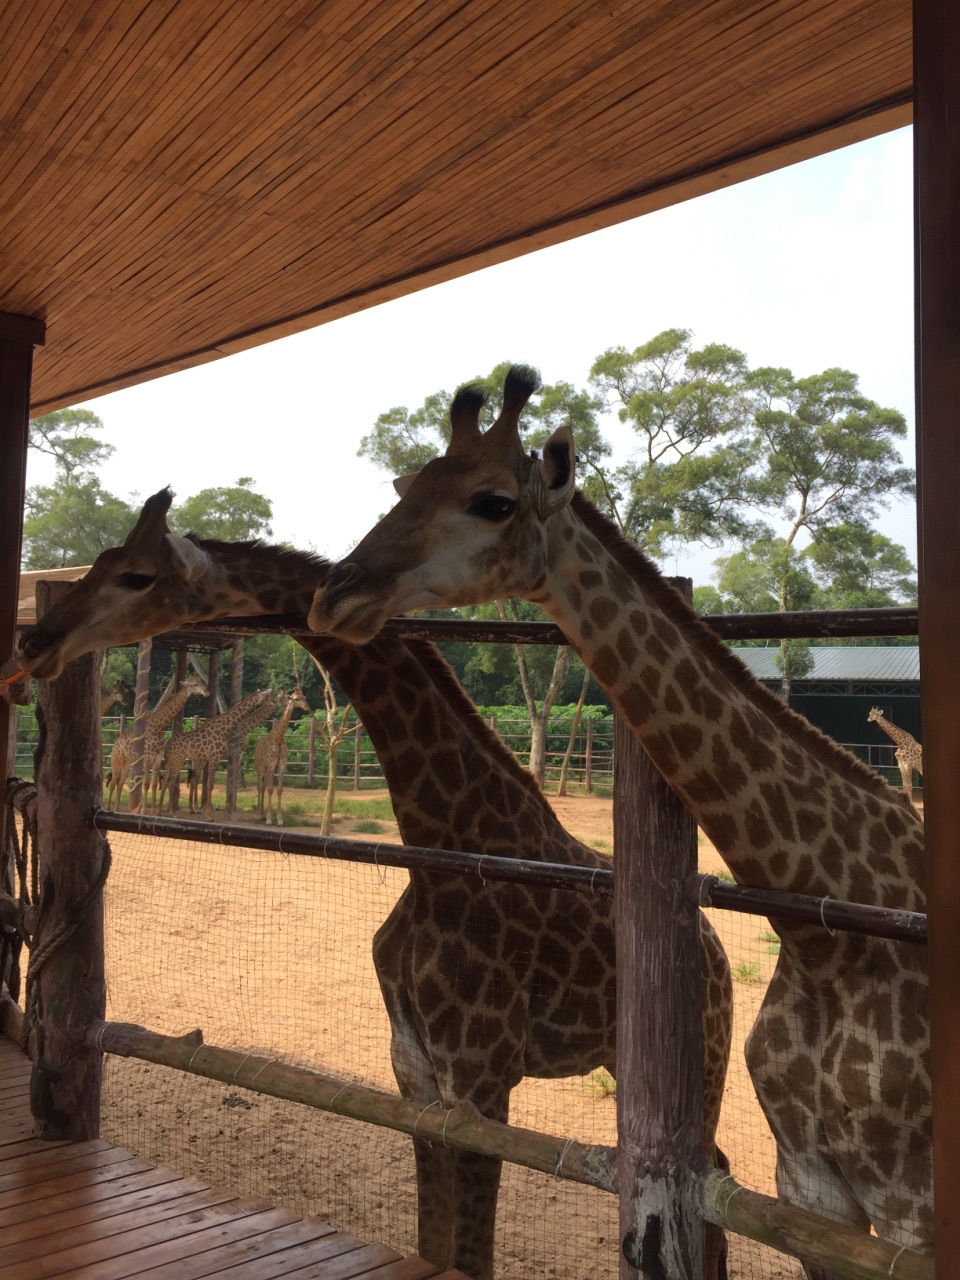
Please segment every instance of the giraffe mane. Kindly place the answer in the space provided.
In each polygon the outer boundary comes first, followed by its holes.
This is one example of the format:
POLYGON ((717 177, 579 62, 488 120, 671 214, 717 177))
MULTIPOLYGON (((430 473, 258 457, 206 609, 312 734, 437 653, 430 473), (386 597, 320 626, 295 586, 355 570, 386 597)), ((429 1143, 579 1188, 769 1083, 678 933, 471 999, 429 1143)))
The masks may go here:
POLYGON ((914 817, 912 806, 876 772, 799 714, 755 677, 733 652, 699 616, 646 555, 625 539, 616 526, 578 491, 573 497, 572 508, 590 531, 625 570, 633 577, 672 623, 696 640, 697 645, 728 680, 751 700, 766 717, 801 743, 818 759, 850 782, 889 801, 897 802, 914 817))
POLYGON ((322 555, 279 544, 273 544, 260 539, 250 539, 238 541, 229 541, 203 538, 189 531, 185 536, 198 547, 215 555, 245 557, 259 553, 263 553, 293 568, 317 569, 323 574, 330 566, 330 561, 322 555))

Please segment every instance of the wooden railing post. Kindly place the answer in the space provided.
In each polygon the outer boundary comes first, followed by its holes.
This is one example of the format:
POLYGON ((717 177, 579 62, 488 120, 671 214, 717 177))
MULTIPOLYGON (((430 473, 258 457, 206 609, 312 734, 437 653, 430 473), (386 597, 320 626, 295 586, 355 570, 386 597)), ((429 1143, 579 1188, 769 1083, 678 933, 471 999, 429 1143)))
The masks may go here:
MULTIPOLYGON (((38 683, 38 706, 42 720, 37 777, 38 848, 40 856, 40 898, 27 992, 27 1018, 37 1012, 36 1054, 31 1083, 31 1105, 38 1136, 82 1142, 99 1136, 102 1054, 84 1041, 89 1027, 105 1015, 104 951, 102 888, 108 857, 106 840, 88 825, 89 814, 101 804, 100 683, 96 652, 69 663, 56 681, 38 683)), ((69 583, 37 583, 38 616, 50 608, 69 583)))
POLYGON ((698 911, 689 903, 688 888, 697 866, 697 825, 654 768, 627 725, 615 717, 614 859, 617 944, 617 1067, 618 1165, 622 1280, 639 1276, 647 1280, 701 1280, 703 1273, 703 1224, 699 1208, 699 1181, 705 1167, 703 1140, 703 1064, 698 911))
MULTIPOLYGON (((232 821, 236 819, 238 795, 241 779, 243 751, 246 743, 246 737, 241 733, 236 731, 230 736, 227 770, 225 808, 227 820, 232 821)), ((242 698, 242 690, 245 642, 243 637, 238 636, 234 639, 230 672, 230 706, 236 705, 242 698)))

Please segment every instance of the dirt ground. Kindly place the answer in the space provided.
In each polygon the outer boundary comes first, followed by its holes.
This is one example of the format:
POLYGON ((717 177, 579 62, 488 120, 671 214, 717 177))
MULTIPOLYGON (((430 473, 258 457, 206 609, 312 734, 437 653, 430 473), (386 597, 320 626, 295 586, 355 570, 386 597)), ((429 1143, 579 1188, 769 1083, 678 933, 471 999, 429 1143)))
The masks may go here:
MULTIPOLYGON (((107 904, 108 1016, 176 1034, 200 1026, 207 1041, 291 1061, 315 1063, 336 1074, 393 1090, 388 1029, 370 957, 370 939, 406 883, 401 871, 212 846, 114 836, 107 904)), ((415 1251, 415 1188, 410 1143, 403 1136, 136 1061, 108 1060, 103 1135, 148 1157, 324 1218, 367 1239, 381 1239, 404 1251, 415 1251)), ((618 1274, 616 1201, 603 1193, 508 1165, 501 1189, 496 1273, 505 1280, 544 1276, 567 1280, 612 1280, 618 1274)), ((712 911, 736 975, 736 1025, 720 1140, 740 1181, 772 1194, 774 1147, 743 1067, 742 1046, 775 963, 766 920, 712 911)), ((556 1081, 525 1080, 513 1094, 511 1121, 549 1133, 614 1144, 616 1103, 602 1077, 556 1081)), ((583 841, 608 850, 612 845, 612 801, 586 797, 551 800, 563 824, 583 841)), ((791 1280, 801 1274, 797 1263, 748 1242, 734 1240, 730 1276, 791 1280)), ((377 833, 361 832, 363 839, 399 842, 395 825, 379 821, 377 833)), ((722 865, 710 845, 701 847, 701 869, 716 872, 722 865)), ((354 835, 360 820, 338 822, 336 835, 354 835)))

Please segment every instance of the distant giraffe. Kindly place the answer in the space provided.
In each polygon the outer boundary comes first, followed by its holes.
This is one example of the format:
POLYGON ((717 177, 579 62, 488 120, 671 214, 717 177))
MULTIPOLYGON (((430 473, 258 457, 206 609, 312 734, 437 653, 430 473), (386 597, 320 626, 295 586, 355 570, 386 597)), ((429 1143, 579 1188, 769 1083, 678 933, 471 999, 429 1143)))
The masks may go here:
POLYGON ((162 810, 166 792, 179 775, 184 763, 189 760, 191 764, 188 798, 188 806, 191 813, 199 812, 198 795, 205 767, 209 767, 209 781, 203 798, 202 817, 212 818, 212 797, 214 773, 219 762, 228 756, 231 737, 235 731, 244 735, 270 716, 276 708, 279 699, 265 689, 257 691, 222 714, 205 720, 194 732, 175 734, 166 745, 158 811, 162 810))
POLYGON ((254 761, 258 787, 257 816, 265 818, 266 825, 271 825, 274 801, 276 805, 276 825, 284 825, 282 803, 284 774, 287 758, 286 735, 293 710, 300 709, 308 712, 312 709, 298 686, 286 699, 281 713, 270 731, 255 744, 254 761))
MULTIPOLYGON (((177 691, 165 701, 161 702, 147 718, 144 731, 142 763, 142 782, 139 812, 145 812, 151 801, 156 809, 156 795, 164 747, 163 732, 193 694, 208 696, 208 686, 198 677, 193 675, 188 677, 177 691)), ((111 754, 111 769, 107 782, 106 808, 110 809, 112 796, 119 808, 123 787, 132 764, 134 737, 133 730, 124 730, 114 742, 111 754)))
MULTIPOLYGON (((519 416, 540 382, 535 370, 514 366, 506 376, 500 417, 485 434, 478 424, 485 395, 476 386, 459 390, 451 407, 451 441, 445 454, 396 484, 401 499, 319 585, 307 620, 313 630, 361 645, 371 641, 391 613, 469 605, 518 595, 541 605, 565 633, 667 781, 741 883, 916 911, 927 909, 923 824, 905 798, 763 686, 613 524, 576 491, 576 455, 571 427, 562 425, 532 454, 523 449, 519 416)), ((777 1186, 782 1199, 901 1246, 930 1252, 934 1227, 929 995, 926 949, 912 944, 778 922, 781 952, 745 1050, 750 1076, 777 1143, 777 1186)))
POLYGON ((903 789, 908 798, 912 800, 913 790, 913 770, 923 777, 922 746, 909 732, 899 727, 885 717, 880 708, 874 707, 868 712, 867 722, 876 722, 879 726, 897 745, 895 755, 901 775, 903 789))
POLYGON ((115 703, 123 703, 129 690, 126 684, 122 680, 118 680, 108 689, 101 692, 100 715, 102 719, 115 703))
MULTIPOLYGON (((511 1090, 522 1076, 553 1077, 583 1074, 604 1065, 616 1073, 616 994, 615 939, 611 898, 413 870, 404 892, 373 939, 373 957, 391 1026, 393 1067, 401 1094, 425 1105, 472 1101, 487 1117, 507 1118, 511 1090)), ((612 866, 610 857, 588 848, 564 830, 533 779, 481 718, 436 650, 429 644, 383 636, 360 648, 320 635, 300 641, 341 686, 369 732, 384 771, 402 838, 409 844, 594 868, 612 866)), ((56 678, 64 662, 91 647, 132 642, 185 623, 227 616, 304 612, 327 565, 311 554, 255 544, 175 539, 164 520, 172 496, 167 491, 150 498, 124 547, 107 552, 25 642, 25 660, 40 678, 56 678), (142 589, 125 586, 135 567, 142 589)), ((480 1280, 491 1276, 500 1160, 414 1139, 418 1198, 418 1252, 439 1267, 455 1267, 480 1280)), ((704 1048, 704 1148, 711 1163, 731 1037, 732 996, 729 967, 715 931, 701 916, 701 995, 704 1048)), ((722 1232, 707 1226, 707 1278, 717 1276, 722 1232)))

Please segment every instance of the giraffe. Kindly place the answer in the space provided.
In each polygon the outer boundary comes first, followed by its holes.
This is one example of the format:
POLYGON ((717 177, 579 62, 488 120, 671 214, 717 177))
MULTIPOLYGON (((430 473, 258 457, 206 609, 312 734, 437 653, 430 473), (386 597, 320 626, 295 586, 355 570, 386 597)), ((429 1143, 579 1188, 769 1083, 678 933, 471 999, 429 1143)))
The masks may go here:
POLYGON ((286 699, 281 713, 269 733, 257 742, 254 753, 254 761, 258 784, 257 815, 265 818, 266 825, 271 825, 274 801, 276 796, 276 826, 284 825, 282 805, 283 779, 287 758, 286 735, 293 710, 298 708, 310 712, 310 707, 299 685, 286 699))
POLYGON ((884 716, 880 708, 874 707, 868 712, 867 722, 876 722, 879 726, 897 745, 895 755, 901 775, 903 791, 912 802, 913 788, 913 775, 914 769, 922 777, 923 773, 922 758, 922 745, 907 731, 899 727, 884 716))
POLYGON ((202 817, 212 818, 212 794, 214 773, 219 762, 228 755, 231 736, 236 733, 245 735, 270 716, 276 708, 278 699, 265 689, 256 691, 221 715, 210 717, 193 732, 175 734, 167 744, 164 760, 164 775, 157 812, 161 812, 166 793, 173 781, 178 778, 184 763, 189 760, 191 764, 188 799, 189 813, 200 812, 198 797, 205 767, 209 767, 209 781, 203 792, 202 817))
POLYGON ((101 692, 100 715, 102 719, 115 703, 122 703, 126 698, 128 691, 128 687, 122 680, 118 680, 108 689, 101 692))
MULTIPOLYGON (((470 1099, 486 1115, 506 1120, 511 1089, 522 1075, 559 1076, 590 1071, 603 1063, 615 1074, 615 939, 610 899, 462 878, 439 877, 413 869, 407 886, 373 940, 373 957, 391 1028, 391 1055, 400 1092, 424 1105, 470 1099), (511 938, 509 955, 498 949, 511 938)), ((361 717, 381 760, 402 837, 407 844, 592 867, 610 867, 611 858, 586 847, 566 832, 535 782, 479 715, 438 653, 430 644, 382 636, 358 648, 324 635, 300 641, 336 678, 361 717)), ((92 648, 157 634, 187 621, 234 615, 305 613, 326 565, 314 555, 259 545, 192 540, 186 548, 166 532, 170 494, 150 498, 124 548, 109 550, 24 642, 25 662, 42 678, 56 678, 65 662, 92 648)), ((414 1140, 418 1193, 418 1252, 440 1268, 454 1267, 480 1280, 490 1278, 500 1161, 414 1140)), ((731 1038, 732 992, 727 958, 711 925, 701 916, 705 1100, 704 1146, 711 1161, 731 1038)), ((708 1228, 708 1276, 719 1275, 720 1233, 708 1228)))
MULTIPOLYGON (((194 675, 188 677, 177 691, 165 701, 160 703, 146 718, 143 747, 143 782, 138 812, 146 812, 149 793, 155 811, 159 812, 157 805, 157 791, 164 750, 163 732, 193 694, 208 696, 208 686, 198 677, 194 675)), ((108 780, 106 803, 108 809, 115 789, 115 801, 119 807, 123 787, 133 759, 134 734, 132 730, 124 730, 114 742, 111 754, 111 770, 108 780)))
MULTIPOLYGON (((515 366, 506 379, 501 414, 485 435, 478 428, 483 395, 477 388, 462 388, 451 407, 452 437, 446 454, 396 484, 401 500, 319 587, 307 621, 313 629, 358 643, 371 639, 391 612, 469 604, 517 594, 540 604, 563 629, 676 794, 686 804, 740 883, 921 911, 926 908, 922 825, 902 795, 762 687, 640 553, 575 490, 575 456, 571 429, 561 426, 546 442, 541 456, 524 454, 518 432, 519 413, 540 382, 534 370, 515 366)), ((777 1182, 782 1199, 905 1247, 930 1251, 933 1231, 928 989, 925 950, 909 944, 778 923, 782 943, 777 968, 746 1046, 748 1069, 777 1143, 777 1182)))

